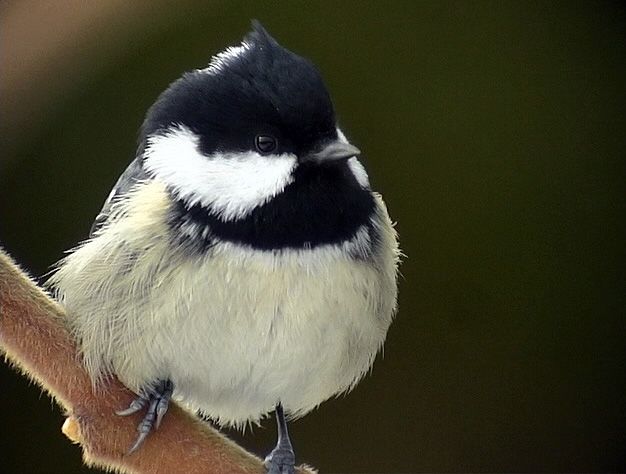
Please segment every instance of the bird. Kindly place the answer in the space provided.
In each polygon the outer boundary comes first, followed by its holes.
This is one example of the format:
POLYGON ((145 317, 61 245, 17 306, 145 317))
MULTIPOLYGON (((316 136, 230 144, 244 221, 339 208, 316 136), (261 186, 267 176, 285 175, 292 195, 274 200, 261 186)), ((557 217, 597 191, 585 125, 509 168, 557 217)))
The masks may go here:
POLYGON ((134 453, 159 426, 172 400, 214 421, 219 426, 243 428, 276 412, 279 441, 265 460, 269 474, 294 473, 295 457, 286 422, 304 415, 329 398, 350 391, 370 369, 383 344, 397 308, 397 278, 400 253, 397 234, 381 195, 372 190, 358 150, 340 129, 328 89, 314 63, 281 46, 258 21, 253 21, 252 30, 238 43, 213 56, 207 66, 186 73, 170 84, 149 109, 141 126, 135 157, 116 183, 91 228, 89 238, 74 247, 56 266, 48 283, 66 311, 68 327, 77 342, 84 367, 96 385, 113 375, 137 395, 130 405, 116 412, 122 416, 142 412, 137 439, 128 453, 134 453))

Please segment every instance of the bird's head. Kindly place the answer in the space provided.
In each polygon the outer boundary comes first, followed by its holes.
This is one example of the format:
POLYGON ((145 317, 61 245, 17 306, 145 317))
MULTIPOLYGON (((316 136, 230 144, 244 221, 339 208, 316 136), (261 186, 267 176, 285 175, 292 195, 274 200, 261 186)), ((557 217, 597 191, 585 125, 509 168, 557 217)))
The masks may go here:
MULTIPOLYGON (((369 184, 366 172, 357 159, 360 150, 349 143, 338 127, 330 95, 316 67, 309 61, 283 47, 256 21, 253 29, 238 46, 230 47, 213 57, 208 66, 185 74, 169 86, 148 112, 142 130, 140 153, 144 167, 148 173, 165 184, 175 199, 197 215, 206 210, 212 228, 244 221, 259 212, 274 220, 302 219, 301 211, 323 219, 324 208, 342 205, 341 196, 349 195, 348 201, 356 199, 361 190, 369 196, 369 184)), ((306 245, 315 240, 308 235, 298 239, 306 245)), ((330 220, 340 227, 344 218, 330 220)), ((328 235, 321 241, 330 241, 336 237, 328 235)), ((249 235, 260 229, 247 230, 249 235)), ((307 234, 318 232, 312 229, 307 234)))

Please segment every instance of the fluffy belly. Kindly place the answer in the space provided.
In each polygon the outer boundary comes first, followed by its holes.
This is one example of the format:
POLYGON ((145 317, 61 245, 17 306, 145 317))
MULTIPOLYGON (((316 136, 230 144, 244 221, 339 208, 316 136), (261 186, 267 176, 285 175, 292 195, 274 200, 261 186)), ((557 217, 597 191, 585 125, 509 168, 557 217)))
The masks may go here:
POLYGON ((301 259, 286 257, 279 261, 274 255, 261 258, 240 254, 238 259, 228 252, 217 253, 201 262, 186 262, 158 277, 151 291, 152 298, 125 321, 134 321, 124 333, 131 335, 112 354, 112 369, 124 383, 137 392, 154 380, 170 378, 175 386, 174 396, 191 407, 202 411, 221 423, 236 424, 258 419, 271 410, 279 400, 293 416, 302 415, 329 397, 352 387, 369 368, 387 330, 390 315, 381 314, 381 309, 391 304, 384 304, 379 275, 370 264, 360 261, 336 260, 302 263, 301 259))
MULTIPOLYGON (((130 196, 132 205, 121 209, 101 233, 72 252, 61 264, 50 282, 65 305, 70 326, 79 342, 86 369, 95 380, 112 371, 134 392, 141 392, 159 379, 170 379, 175 385, 175 397, 222 423, 238 424, 263 417, 279 400, 293 416, 300 416, 331 396, 352 387, 368 369, 385 336, 395 310, 398 249, 393 229, 379 196, 377 222, 381 236, 370 262, 351 258, 346 243, 301 251, 255 252, 223 242, 203 256, 172 247, 165 224, 169 202, 161 184, 150 181, 130 196)), ((358 236, 352 245, 361 245, 358 236)))

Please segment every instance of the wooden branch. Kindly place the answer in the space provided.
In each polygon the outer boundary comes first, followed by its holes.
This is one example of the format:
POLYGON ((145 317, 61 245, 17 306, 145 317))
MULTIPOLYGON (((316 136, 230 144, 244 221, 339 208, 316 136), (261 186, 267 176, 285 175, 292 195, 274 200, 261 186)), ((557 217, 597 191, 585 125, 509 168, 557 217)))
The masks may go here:
MULTIPOLYGON (((0 346, 6 358, 53 397, 66 411, 68 418, 63 426, 63 431, 72 441, 81 443, 86 464, 126 473, 265 473, 266 469, 259 458, 249 453, 206 423, 172 403, 158 431, 151 433, 142 447, 130 456, 124 454, 134 442, 141 414, 125 417, 116 416, 114 412, 129 405, 134 395, 117 380, 111 380, 95 391, 91 381, 78 359, 77 349, 64 324, 64 310, 26 275, 0 247, 0 346)), ((299 467, 299 472, 306 474, 316 472, 306 467, 299 467)))

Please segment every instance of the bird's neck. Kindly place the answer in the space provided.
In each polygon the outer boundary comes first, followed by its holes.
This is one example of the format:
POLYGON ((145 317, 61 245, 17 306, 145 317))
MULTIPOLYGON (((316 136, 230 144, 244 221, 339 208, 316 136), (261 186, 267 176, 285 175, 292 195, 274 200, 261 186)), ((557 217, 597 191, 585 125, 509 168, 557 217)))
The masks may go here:
POLYGON ((324 245, 339 245, 354 238, 358 232, 364 229, 372 232, 371 219, 375 211, 375 202, 371 191, 360 186, 346 165, 310 168, 303 167, 295 171, 294 180, 283 191, 267 202, 255 208, 243 217, 236 219, 225 219, 201 204, 190 205, 181 200, 176 199, 171 211, 170 228, 176 238, 202 251, 208 250, 217 242, 229 242, 248 246, 260 250, 301 249, 314 248, 324 245))

